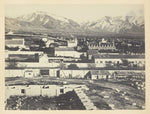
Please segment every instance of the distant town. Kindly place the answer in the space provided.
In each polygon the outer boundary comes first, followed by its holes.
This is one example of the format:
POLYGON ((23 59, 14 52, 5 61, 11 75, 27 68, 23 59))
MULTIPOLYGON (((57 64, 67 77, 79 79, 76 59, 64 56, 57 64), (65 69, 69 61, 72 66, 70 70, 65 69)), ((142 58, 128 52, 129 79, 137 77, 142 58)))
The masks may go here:
MULTIPOLYGON (((145 44, 144 39, 129 38, 105 37, 94 38, 86 37, 79 38, 74 35, 70 34, 69 37, 52 36, 47 34, 35 35, 20 34, 16 34, 10 31, 5 34, 5 62, 6 92, 6 99, 11 98, 10 95, 27 96, 33 96, 31 91, 43 91, 45 90, 40 90, 41 87, 45 88, 47 87, 52 89, 50 91, 56 88, 57 92, 50 96, 57 96, 60 94, 69 94, 65 88, 68 84, 70 85, 75 84, 83 86, 84 84, 84 93, 82 93, 81 97, 85 95, 90 99, 91 105, 86 105, 83 100, 78 104, 78 108, 74 106, 68 108, 67 103, 65 104, 66 108, 63 108, 59 105, 50 109, 85 109, 89 110, 104 109, 144 109, 145 97, 144 97, 145 85, 145 44), (53 85, 61 85, 61 89, 55 87, 47 86, 52 84, 53 85), (30 93, 27 88, 20 86, 25 85, 31 87, 30 93), (35 87, 32 85, 39 85, 35 87), (12 91, 17 90, 14 92, 12 91)), ((18 109, 12 106, 12 104, 9 104, 9 99, 7 102, 6 109, 18 109)), ((81 99, 79 93, 77 89, 70 88, 74 90, 78 97, 81 99)), ((29 102, 27 107, 21 109, 32 109, 29 102)), ((36 96, 44 95, 45 94, 39 92, 36 96)), ((45 95, 49 97, 48 91, 45 95)))

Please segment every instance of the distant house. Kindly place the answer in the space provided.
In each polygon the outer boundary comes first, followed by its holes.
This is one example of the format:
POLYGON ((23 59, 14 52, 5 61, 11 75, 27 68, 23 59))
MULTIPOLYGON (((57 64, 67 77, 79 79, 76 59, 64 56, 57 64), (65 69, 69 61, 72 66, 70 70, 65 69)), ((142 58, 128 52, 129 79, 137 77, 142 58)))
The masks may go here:
POLYGON ((5 41, 5 45, 9 47, 23 47, 21 48, 25 47, 24 43, 24 39, 14 38, 16 39, 6 39, 5 41))
POLYGON ((135 66, 135 64, 139 66, 145 66, 145 56, 143 55, 122 55, 124 54, 120 55, 116 55, 104 54, 96 54, 98 55, 94 55, 94 61, 97 67, 105 67, 107 63, 108 64, 118 64, 122 63, 123 58, 124 59, 127 60, 130 64, 134 64, 135 66))
POLYGON ((92 60, 94 54, 95 55, 99 53, 98 50, 93 50, 95 49, 91 50, 87 50, 87 56, 88 60, 92 60))
POLYGON ((55 56, 60 56, 69 57, 80 58, 80 57, 83 53, 78 52, 74 50, 75 49, 71 47, 65 48, 61 48, 57 47, 59 48, 55 48, 55 56))
POLYGON ((103 37, 102 41, 98 42, 94 42, 93 44, 93 42, 89 42, 88 44, 88 48, 91 49, 104 50, 115 50, 116 49, 114 41, 112 42, 107 42, 103 37))
POLYGON ((24 77, 26 77, 30 78, 34 77, 34 74, 32 70, 26 70, 24 73, 24 77))
POLYGON ((59 71, 59 68, 55 67, 57 68, 52 67, 48 66, 50 67, 46 66, 48 67, 30 67, 24 68, 10 69, 5 69, 5 77, 25 77, 29 78, 42 76, 53 77, 57 77, 59 76, 57 72, 59 71))
POLYGON ((39 56, 39 63, 48 63, 48 58, 47 54, 43 54, 39 56))
POLYGON ((45 43, 47 48, 48 47, 50 46, 50 44, 54 43, 54 40, 52 39, 50 39, 45 43))
POLYGON ((39 55, 43 53, 44 52, 37 51, 33 52, 35 51, 5 51, 5 60, 8 61, 15 60, 13 61, 20 62, 39 62, 39 55))
POLYGON ((60 78, 85 78, 85 76, 89 71, 90 70, 85 70, 77 69, 79 70, 75 69, 77 70, 69 69, 63 70, 65 69, 61 70, 60 70, 59 74, 60 72, 60 78))
POLYGON ((48 60, 49 63, 63 63, 61 62, 65 59, 62 57, 49 57, 48 60))
POLYGON ((40 46, 36 44, 33 44, 29 46, 29 49, 32 51, 38 51, 40 46))
POLYGON ((105 79, 106 80, 111 77, 111 76, 108 70, 91 70, 83 69, 73 70, 69 70, 65 69, 67 70, 60 70, 60 78, 83 78, 96 80, 99 79, 105 79))
POLYGON ((106 79, 110 78, 110 74, 109 71, 103 70, 93 70, 89 71, 91 72, 91 79, 95 80, 96 79, 103 79, 108 80, 106 79))
POLYGON ((124 80, 125 79, 138 79, 142 80, 145 79, 145 73, 143 72, 138 72, 124 71, 118 71, 114 72, 114 79, 124 80))
POLYGON ((62 57, 56 56, 58 57, 48 57, 48 62, 51 63, 56 63, 69 62, 81 61, 81 59, 79 58, 66 57, 62 57))
POLYGON ((77 45, 77 38, 74 38, 67 41, 67 46, 70 47, 76 47, 77 45))

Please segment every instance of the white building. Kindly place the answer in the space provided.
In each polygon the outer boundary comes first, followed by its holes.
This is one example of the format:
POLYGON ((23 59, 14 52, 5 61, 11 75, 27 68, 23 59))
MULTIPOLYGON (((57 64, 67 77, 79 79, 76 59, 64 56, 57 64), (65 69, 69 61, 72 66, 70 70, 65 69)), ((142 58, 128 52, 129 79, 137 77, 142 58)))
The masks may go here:
POLYGON ((46 47, 49 47, 51 43, 54 43, 54 40, 52 39, 48 40, 46 43, 46 47))
POLYGON ((7 51, 6 49, 5 54, 5 59, 6 59, 11 55, 36 55, 34 54, 42 55, 44 53, 41 51, 7 51))
POLYGON ((89 42, 88 44, 88 48, 92 50, 92 49, 103 50, 116 50, 115 44, 113 40, 113 42, 106 42, 108 41, 103 38, 102 41, 98 42, 89 42))
POLYGON ((71 39, 67 41, 68 47, 76 47, 77 45, 77 38, 72 38, 74 39, 71 39))
POLYGON ((39 59, 39 63, 50 63, 48 62, 48 58, 47 54, 44 54, 40 55, 39 59))
POLYGON ((5 97, 7 99, 11 96, 17 96, 15 95, 20 96, 41 96, 39 95, 43 96, 47 96, 50 97, 59 96, 61 94, 65 94, 65 93, 73 90, 80 87, 81 88, 86 88, 82 85, 77 85, 74 84, 70 85, 62 85, 64 86, 56 85, 22 85, 6 86, 5 88, 5 92, 7 93, 5 97))
POLYGON ((5 41, 5 45, 9 47, 19 47, 24 48, 25 47, 24 43, 24 39, 21 39, 17 38, 15 39, 6 39, 5 41))
POLYGON ((68 57, 80 58, 80 57, 83 53, 78 52, 73 49, 75 48, 70 48, 72 47, 68 48, 55 48, 55 56, 59 56, 68 57))
POLYGON ((135 64, 140 67, 144 67, 145 65, 145 56, 143 55, 114 55, 104 54, 106 55, 102 54, 96 54, 98 55, 94 55, 94 59, 95 61, 96 67, 105 67, 107 63, 108 64, 118 64, 122 63, 122 60, 126 60, 131 64, 135 65, 135 64))
POLYGON ((42 76, 53 77, 57 77, 57 72, 59 69, 60 68, 46 67, 26 67, 28 68, 13 69, 5 69, 5 77, 23 77, 30 78, 42 76))
POLYGON ((110 78, 110 74, 109 71, 105 70, 94 70, 90 71, 91 73, 91 79, 95 80, 98 79, 106 79, 110 78))

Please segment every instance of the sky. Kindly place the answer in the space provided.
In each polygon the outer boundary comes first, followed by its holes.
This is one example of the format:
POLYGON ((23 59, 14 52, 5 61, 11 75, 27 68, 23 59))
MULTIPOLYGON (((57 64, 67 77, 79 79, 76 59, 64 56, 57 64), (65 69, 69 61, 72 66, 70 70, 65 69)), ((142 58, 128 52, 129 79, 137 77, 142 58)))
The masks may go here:
POLYGON ((8 17, 17 17, 22 15, 27 14, 38 11, 42 11, 58 15, 59 16, 66 17, 74 20, 78 22, 89 21, 96 20, 94 19, 99 19, 100 17, 109 16, 143 16, 144 14, 144 6, 139 4, 125 4, 127 5, 120 4, 122 5, 116 4, 95 4, 57 4, 27 4, 10 4, 5 6, 5 15, 8 17))

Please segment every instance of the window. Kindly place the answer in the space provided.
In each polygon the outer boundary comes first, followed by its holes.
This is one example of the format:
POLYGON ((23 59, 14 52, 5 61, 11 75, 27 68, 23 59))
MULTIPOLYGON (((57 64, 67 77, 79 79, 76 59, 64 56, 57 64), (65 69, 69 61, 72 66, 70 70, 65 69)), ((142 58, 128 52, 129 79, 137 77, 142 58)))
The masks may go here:
POLYGON ((64 93, 64 89, 60 89, 60 93, 64 93))
POLYGON ((40 70, 40 74, 43 75, 49 75, 49 70, 40 70))
POLYGON ((25 93, 25 89, 21 89, 21 93, 25 93))
POLYGON ((30 75, 31 75, 31 73, 27 73, 30 75))
POLYGON ((98 63, 98 61, 95 62, 98 63))

